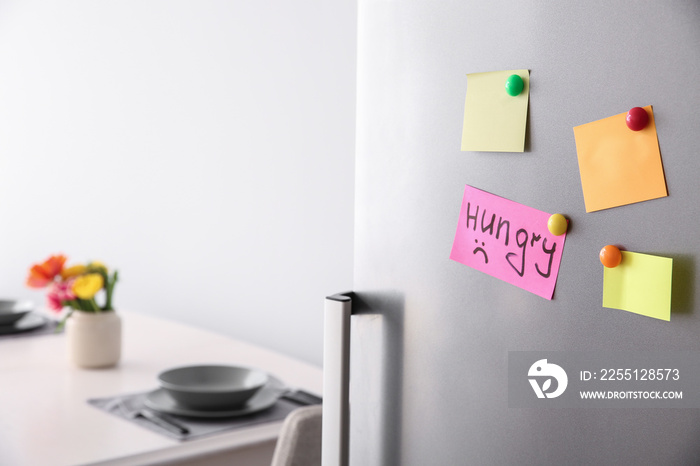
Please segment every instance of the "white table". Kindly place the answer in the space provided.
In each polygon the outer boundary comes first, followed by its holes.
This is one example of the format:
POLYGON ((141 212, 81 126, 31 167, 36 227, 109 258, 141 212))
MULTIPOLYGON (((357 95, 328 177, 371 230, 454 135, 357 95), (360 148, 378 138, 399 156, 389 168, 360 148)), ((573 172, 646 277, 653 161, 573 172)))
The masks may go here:
POLYGON ((116 368, 100 370, 85 370, 72 367, 67 360, 64 334, 0 339, 0 464, 13 466, 97 464, 114 465, 150 464, 176 462, 203 464, 209 455, 230 456, 233 465, 237 454, 243 460, 239 464, 252 464, 256 459, 268 463, 282 422, 260 425, 190 441, 178 442, 106 413, 86 403, 88 398, 113 396, 157 388, 156 375, 164 369, 180 365, 204 363, 239 364, 263 369, 283 380, 289 387, 300 388, 320 394, 322 390, 322 372, 320 368, 271 351, 216 334, 177 323, 129 312, 120 312, 123 324, 122 360, 116 368))

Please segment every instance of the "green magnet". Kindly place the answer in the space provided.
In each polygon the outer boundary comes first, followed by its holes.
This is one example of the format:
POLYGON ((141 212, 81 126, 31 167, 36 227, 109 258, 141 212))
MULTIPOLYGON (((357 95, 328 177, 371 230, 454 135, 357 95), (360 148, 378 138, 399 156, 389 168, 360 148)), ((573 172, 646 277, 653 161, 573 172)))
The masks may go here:
POLYGON ((520 94, 524 87, 524 82, 522 78, 516 74, 512 74, 514 75, 509 76, 506 81, 505 88, 508 94, 512 96, 516 96, 520 94))

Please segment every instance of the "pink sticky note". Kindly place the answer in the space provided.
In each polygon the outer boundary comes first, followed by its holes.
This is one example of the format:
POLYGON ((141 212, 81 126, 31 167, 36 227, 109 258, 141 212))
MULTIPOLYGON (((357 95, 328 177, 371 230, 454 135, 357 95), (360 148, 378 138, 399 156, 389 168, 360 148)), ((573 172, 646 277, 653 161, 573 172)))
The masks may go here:
POLYGON ((488 274, 550 300, 552 299, 561 260, 566 234, 555 236, 550 233, 547 226, 550 214, 535 209, 466 185, 455 237, 450 257, 451 259, 488 274))

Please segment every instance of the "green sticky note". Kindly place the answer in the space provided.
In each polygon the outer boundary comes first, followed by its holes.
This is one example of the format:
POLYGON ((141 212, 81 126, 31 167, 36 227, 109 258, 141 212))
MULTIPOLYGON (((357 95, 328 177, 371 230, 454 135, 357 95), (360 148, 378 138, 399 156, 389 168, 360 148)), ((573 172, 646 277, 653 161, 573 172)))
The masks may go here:
POLYGON ((529 97, 529 70, 507 70, 500 71, 468 74, 463 126, 461 150, 464 151, 524 152, 527 112, 529 97), (517 95, 512 97, 506 89, 506 83, 512 74, 520 76, 523 82, 523 90, 517 95))
POLYGON ((622 261, 617 267, 604 269, 603 307, 623 310, 666 321, 670 321, 671 305, 672 272, 673 259, 645 254, 622 251, 622 261))

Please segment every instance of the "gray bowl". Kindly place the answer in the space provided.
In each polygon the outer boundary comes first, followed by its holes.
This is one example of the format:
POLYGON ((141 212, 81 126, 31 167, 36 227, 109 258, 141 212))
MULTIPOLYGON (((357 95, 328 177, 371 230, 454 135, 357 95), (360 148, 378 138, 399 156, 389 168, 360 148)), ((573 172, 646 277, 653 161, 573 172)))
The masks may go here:
POLYGON ((33 310, 33 304, 28 301, 0 300, 0 326, 9 326, 14 324, 27 314, 33 310))
POLYGON ((237 366, 213 365, 197 365, 180 367, 167 370, 158 375, 159 385, 180 405, 187 408, 202 410, 212 410, 231 409, 243 406, 251 397, 267 383, 269 377, 264 371, 237 366))

